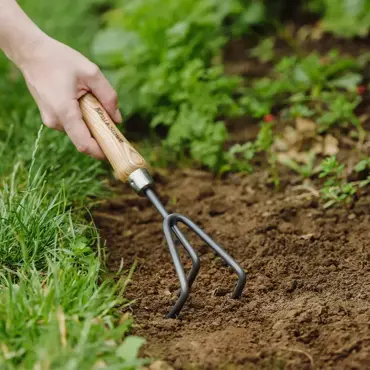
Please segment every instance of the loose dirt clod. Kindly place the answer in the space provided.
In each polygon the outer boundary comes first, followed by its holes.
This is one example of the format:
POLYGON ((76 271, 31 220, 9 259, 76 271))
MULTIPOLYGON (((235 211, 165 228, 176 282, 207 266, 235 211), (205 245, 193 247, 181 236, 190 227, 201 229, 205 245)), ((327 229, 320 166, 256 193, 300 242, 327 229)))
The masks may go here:
POLYGON ((157 188, 159 192, 177 200, 175 205, 168 205, 172 211, 180 210, 198 222, 240 262, 247 272, 249 278, 242 300, 231 300, 228 293, 235 283, 234 275, 195 238, 190 240, 201 255, 202 264, 201 273, 192 290, 192 297, 177 320, 165 320, 163 316, 176 297, 178 286, 177 278, 160 230, 161 218, 148 204, 146 209, 139 197, 136 207, 129 189, 119 184, 119 197, 113 201, 115 218, 111 218, 111 203, 107 204, 95 212, 95 220, 108 244, 110 269, 117 270, 120 266, 122 257, 127 270, 136 259, 137 268, 125 295, 137 301, 132 307, 136 321, 135 334, 145 336, 148 340, 143 355, 164 360, 176 369, 311 369, 315 368, 336 369, 364 369, 370 367, 370 306, 369 299, 370 277, 370 196, 365 194, 351 210, 343 208, 323 210, 313 192, 298 189, 287 181, 283 192, 276 193, 265 185, 262 173, 247 177, 239 175, 231 176, 222 181, 206 176, 179 171, 157 188), (194 195, 198 182, 214 191, 204 196, 194 195), (245 201, 247 184, 253 190, 253 201, 245 201))

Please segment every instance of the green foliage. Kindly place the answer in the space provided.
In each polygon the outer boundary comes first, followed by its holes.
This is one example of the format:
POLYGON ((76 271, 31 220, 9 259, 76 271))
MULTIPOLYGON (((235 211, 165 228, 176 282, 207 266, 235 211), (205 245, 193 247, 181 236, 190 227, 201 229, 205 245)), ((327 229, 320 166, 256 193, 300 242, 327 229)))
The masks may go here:
MULTIPOLYGON (((43 172, 49 159, 41 146, 42 138, 39 130, 39 137, 32 152, 28 172, 21 162, 15 163, 13 173, 3 179, 3 187, 0 193, 0 339, 2 345, 0 351, 0 368, 15 369, 30 369, 47 363, 54 369, 90 369, 100 362, 105 362, 115 369, 134 369, 143 362, 136 359, 123 360, 119 350, 122 341, 130 326, 130 321, 119 322, 117 307, 127 303, 123 298, 124 281, 114 282, 106 277, 102 282, 100 277, 105 268, 93 248, 97 248, 100 256, 99 238, 93 225, 82 220, 79 212, 71 207, 72 203, 80 197, 86 198, 92 192, 86 187, 78 190, 79 179, 91 176, 89 167, 84 167, 83 162, 75 163, 80 173, 77 177, 70 172, 71 178, 65 181, 72 187, 72 192, 67 192, 63 183, 53 183, 47 172, 43 172), (73 188, 78 196, 73 198, 73 188)), ((90 181, 93 190, 101 186, 95 176, 90 181)))
POLYGON ((326 158, 322 163, 321 166, 321 172, 319 176, 321 178, 326 178, 330 177, 337 181, 339 181, 340 178, 342 174, 344 167, 344 165, 339 163, 336 158, 335 156, 334 156, 326 158))
POLYGON ((247 142, 243 144, 236 144, 231 147, 227 153, 228 164, 225 164, 220 171, 221 173, 226 172, 233 170, 249 172, 253 172, 253 167, 250 161, 255 157, 256 151, 256 145, 252 142, 247 142))
POLYGON ((355 167, 356 172, 361 172, 370 169, 370 158, 366 158, 357 163, 357 165, 355 167))
MULTIPOLYGON (((344 175, 345 166, 337 161, 336 157, 334 156, 325 159, 321 164, 321 172, 319 177, 327 179, 322 190, 324 200, 326 200, 325 207, 329 207, 334 204, 342 202, 349 203, 358 190, 370 184, 370 176, 369 174, 365 180, 357 181, 347 182, 344 175)), ((367 158, 360 161, 355 167, 355 171, 359 173, 365 171, 370 171, 370 158, 367 158)))
POLYGON ((326 201, 325 206, 326 209, 336 203, 343 202, 349 202, 352 198, 356 191, 356 188, 351 183, 347 183, 343 177, 344 165, 340 164, 334 155, 325 159, 321 164, 322 169, 319 177, 327 179, 322 190, 323 197, 326 201))
MULTIPOLYGON (((277 109, 281 110, 281 116, 285 118, 309 117, 317 123, 319 133, 324 133, 336 125, 344 127, 354 126, 363 135, 360 122, 354 111, 362 100, 356 89, 362 80, 361 63, 351 58, 341 56, 336 50, 324 56, 314 53, 304 56, 286 56, 277 62, 268 76, 244 81, 237 77, 225 76, 222 61, 222 49, 229 38, 236 35, 244 37, 253 25, 260 25, 267 22, 271 4, 255 1, 184 0, 180 1, 142 0, 130 0, 124 2, 118 1, 115 8, 104 15, 106 27, 99 32, 93 43, 93 54, 118 89, 124 112, 127 118, 137 113, 150 122, 150 127, 167 135, 163 143, 164 153, 170 153, 172 161, 186 157, 219 172, 231 170, 251 171, 251 161, 259 151, 254 143, 239 143, 225 153, 225 142, 229 138, 223 119, 244 114, 260 119, 277 109)), ((276 61, 274 37, 266 37, 251 52, 251 56, 265 62, 276 61)), ((316 2, 315 10, 325 9, 324 4, 316 2)), ((311 171, 307 167, 306 176, 311 171)), ((269 152, 267 157, 272 160, 269 152)))
POLYGON ((120 285, 106 279, 102 284, 99 280, 101 266, 90 248, 85 247, 83 256, 74 253, 73 249, 64 256, 60 254, 53 260, 48 258, 42 275, 36 268, 22 267, 13 271, 2 267, 0 271, 0 284, 2 288, 0 294, 0 340, 2 345, 0 352, 0 364, 2 369, 27 369, 47 366, 53 369, 83 369, 90 370, 100 362, 109 364, 115 369, 134 369, 144 362, 138 360, 135 353, 127 360, 121 356, 122 339, 130 328, 131 322, 127 321, 117 326, 118 314, 113 307, 122 304, 120 285))
POLYGON ((296 56, 284 57, 275 66, 270 77, 259 78, 252 82, 250 87, 246 88, 240 102, 248 114, 256 118, 261 118, 269 113, 276 107, 282 108, 282 115, 289 118, 304 117, 314 118, 317 123, 319 132, 325 132, 335 124, 345 127, 352 125, 361 131, 360 123, 354 112, 362 98, 356 94, 356 88, 362 79, 360 72, 360 65, 352 58, 341 58, 336 51, 332 51, 327 56, 323 57, 316 53, 300 58, 296 56))
POLYGON ((132 366, 132 367, 140 365, 144 362, 142 361, 138 361, 137 359, 139 351, 144 343, 145 343, 145 339, 135 336, 131 336, 126 338, 117 350, 117 354, 124 362, 124 363, 128 364, 128 368, 132 366))
POLYGON ((291 158, 285 158, 281 160, 280 159, 280 163, 286 166, 292 170, 296 172, 304 178, 309 178, 313 175, 315 170, 316 156, 314 152, 309 153, 309 154, 307 163, 302 164, 297 162, 291 158))
POLYGON ((324 132, 328 130, 331 126, 335 125, 339 125, 343 127, 348 127, 348 125, 354 125, 358 130, 362 131, 361 125, 359 120, 354 112, 357 107, 362 99, 358 96, 354 96, 351 101, 348 96, 342 94, 326 92, 322 94, 321 99, 322 104, 325 105, 327 110, 318 118, 319 130, 320 132, 324 132))
POLYGON ((235 14, 237 14, 237 17, 233 19, 232 30, 232 36, 236 37, 245 35, 250 29, 253 25, 260 25, 266 23, 267 20, 266 7, 263 1, 255 0, 241 0, 239 3, 235 2, 235 14))
POLYGON ((31 0, 19 0, 18 2, 36 24, 51 36, 79 50, 85 54, 89 52, 91 37, 98 29, 100 24, 97 20, 99 6, 106 6, 113 3, 114 0, 85 0, 81 1, 65 0, 56 2, 43 0, 39 1, 31 0))
POLYGON ((339 36, 346 37, 363 36, 367 36, 370 28, 370 0, 311 0, 310 9, 316 12, 323 16, 322 21, 322 26, 325 30, 333 33, 339 36))
POLYGON ((275 57, 274 49, 275 43, 275 38, 271 37, 268 37, 259 42, 257 46, 252 49, 250 55, 253 57, 257 58, 264 63, 272 61, 275 57))
MULTIPOLYGON (((137 357, 137 350, 142 341, 130 342, 128 334, 131 326, 131 320, 121 316, 117 308, 128 304, 123 295, 126 280, 114 280, 106 276, 100 241, 93 223, 86 216, 84 207, 93 205, 92 198, 104 194, 103 185, 99 177, 103 172, 101 164, 79 154, 64 134, 41 129, 39 113, 19 73, 1 55, 0 65, 0 187, 0 369, 23 369, 90 370, 94 368, 121 369, 132 370, 140 367, 144 362, 137 357), (133 352, 130 358, 121 356, 125 349, 133 352)), ((93 14, 93 8, 99 1, 91 0, 75 3, 68 1, 54 3, 44 0, 36 1, 22 0, 21 4, 46 32, 82 50, 86 50, 92 34, 99 24, 93 14)))
POLYGON ((358 173, 366 172, 367 173, 367 177, 363 180, 360 181, 356 183, 359 189, 367 186, 370 184, 370 157, 367 158, 366 158, 357 163, 357 164, 355 167, 355 171, 358 173))
POLYGON ((220 171, 221 173, 233 170, 236 171, 241 171, 252 172, 253 170, 252 161, 258 153, 265 153, 269 154, 271 146, 273 142, 273 137, 272 124, 266 123, 262 123, 260 130, 256 139, 254 142, 247 142, 243 144, 236 144, 231 147, 226 154, 227 163, 222 167, 220 171))
POLYGON ((240 109, 233 96, 242 81, 236 77, 226 77, 223 72, 223 66, 215 61, 220 56, 222 48, 227 40, 224 23, 227 18, 237 18, 233 32, 236 33, 262 18, 263 8, 261 2, 252 2, 245 6, 238 0, 223 2, 215 0, 172 0, 164 2, 160 0, 133 0, 120 3, 118 8, 106 14, 107 27, 98 34, 94 41, 93 50, 96 59, 104 66, 114 85, 118 87, 126 117, 137 113, 150 118, 152 129, 160 126, 167 127, 168 135, 164 145, 180 156, 185 151, 195 160, 216 171, 224 162, 223 146, 227 136, 225 127, 220 118, 240 114, 240 109))

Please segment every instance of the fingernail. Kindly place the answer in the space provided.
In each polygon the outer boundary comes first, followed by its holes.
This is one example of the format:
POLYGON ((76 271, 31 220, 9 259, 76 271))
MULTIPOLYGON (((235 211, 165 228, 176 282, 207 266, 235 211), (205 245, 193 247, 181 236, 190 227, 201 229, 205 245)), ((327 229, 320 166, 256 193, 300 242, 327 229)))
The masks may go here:
POLYGON ((122 116, 118 108, 115 113, 115 120, 120 123, 122 122, 122 116))

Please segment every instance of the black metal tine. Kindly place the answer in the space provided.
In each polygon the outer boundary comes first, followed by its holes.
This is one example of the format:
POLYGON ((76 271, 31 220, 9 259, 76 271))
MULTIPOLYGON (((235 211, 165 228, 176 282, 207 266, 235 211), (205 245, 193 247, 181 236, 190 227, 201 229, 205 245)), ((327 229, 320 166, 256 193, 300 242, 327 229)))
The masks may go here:
POLYGON ((169 223, 172 227, 176 225, 179 222, 183 223, 196 233, 200 238, 214 250, 214 252, 222 258, 226 264, 230 266, 234 271, 238 277, 238 281, 234 289, 232 294, 232 298, 239 298, 241 295, 246 284, 247 277, 245 272, 239 264, 219 245, 207 234, 198 226, 192 221, 188 218, 180 214, 173 213, 168 216, 167 219, 169 223))
POLYGON ((183 245, 188 254, 192 261, 192 266, 187 278, 188 280, 189 287, 190 289, 195 279, 199 272, 200 268, 200 259, 198 255, 187 239, 181 231, 178 226, 173 226, 172 229, 182 245, 183 245))
POLYGON ((180 214, 175 213, 169 214, 152 189, 148 188, 143 191, 163 217, 163 228, 165 236, 180 284, 180 294, 175 304, 165 318, 175 318, 180 312, 189 296, 190 289, 200 269, 200 258, 186 237, 181 231, 177 224, 182 223, 195 232, 226 264, 232 268, 238 277, 237 283, 232 293, 232 298, 239 298, 241 295, 246 284, 247 279, 245 271, 242 268, 230 255, 196 224, 188 218, 180 214), (185 249, 192 261, 192 267, 187 277, 186 275, 181 260, 176 247, 174 237, 178 239, 185 249))
MULTIPOLYGON (((175 224, 172 228, 176 236, 184 247, 192 262, 192 266, 187 278, 188 280, 189 287, 191 287, 199 271, 200 267, 200 259, 198 255, 184 235, 182 233, 180 229, 175 224)), ((145 190, 145 194, 153 204, 162 216, 165 219, 169 214, 155 193, 152 189, 149 188, 145 190)))
POLYGON ((183 266, 173 239, 171 228, 172 228, 169 222, 169 218, 167 216, 163 221, 163 227, 164 233, 168 246, 175 268, 177 274, 180 282, 180 294, 175 304, 171 310, 166 316, 166 318, 174 318, 178 315, 185 303, 189 295, 189 283, 184 271, 183 266))

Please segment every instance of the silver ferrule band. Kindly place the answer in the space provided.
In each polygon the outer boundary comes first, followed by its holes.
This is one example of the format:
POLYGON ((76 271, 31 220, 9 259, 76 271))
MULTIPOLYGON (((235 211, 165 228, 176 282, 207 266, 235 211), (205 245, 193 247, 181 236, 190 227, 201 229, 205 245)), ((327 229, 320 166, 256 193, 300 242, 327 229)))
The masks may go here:
POLYGON ((128 182, 134 191, 139 194, 142 195, 144 190, 150 187, 154 184, 154 180, 153 179, 149 173, 145 168, 141 168, 136 170, 132 173, 131 174, 128 179, 128 182))

